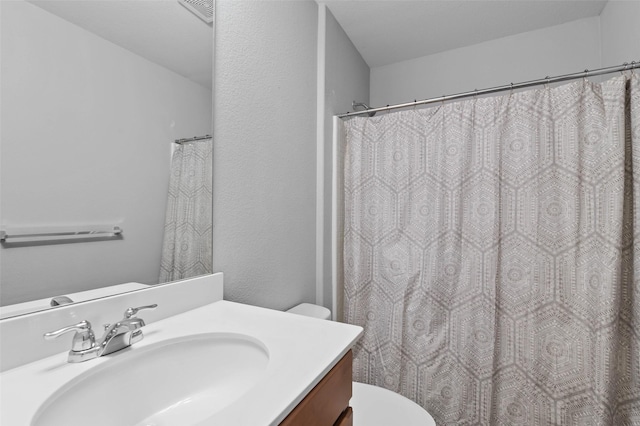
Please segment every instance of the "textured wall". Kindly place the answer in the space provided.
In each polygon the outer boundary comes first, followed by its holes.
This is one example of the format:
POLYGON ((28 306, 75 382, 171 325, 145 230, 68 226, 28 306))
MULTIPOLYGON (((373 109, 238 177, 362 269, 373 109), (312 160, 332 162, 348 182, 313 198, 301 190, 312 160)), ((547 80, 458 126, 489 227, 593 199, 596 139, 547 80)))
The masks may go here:
POLYGON ((579 20, 556 26, 545 28, 453 50, 384 66, 373 68, 371 74, 371 101, 374 107, 393 104, 457 93, 535 79, 579 71, 587 68, 592 70, 601 66, 600 51, 599 16, 579 20))
POLYGON ((315 289, 316 85, 317 3, 309 1, 220 1, 216 3, 214 97, 214 270, 225 272, 225 299, 283 310, 303 301, 315 301, 315 289))
POLYGON ((2 116, 1 201, 3 226, 64 226, 120 223, 125 232, 122 240, 24 247, 0 248, 2 304, 8 304, 126 282, 156 283, 158 278, 168 179, 171 141, 177 138, 209 133, 211 129, 211 91, 26 2, 2 2, 2 116))

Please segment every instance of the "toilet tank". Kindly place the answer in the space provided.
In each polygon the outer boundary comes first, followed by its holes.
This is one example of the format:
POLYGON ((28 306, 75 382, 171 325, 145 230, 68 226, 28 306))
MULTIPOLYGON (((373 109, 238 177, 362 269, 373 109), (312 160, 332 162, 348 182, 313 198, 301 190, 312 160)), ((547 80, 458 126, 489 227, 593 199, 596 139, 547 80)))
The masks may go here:
POLYGON ((286 311, 288 312, 299 315, 328 320, 331 318, 331 311, 325 307, 313 304, 306 303, 302 303, 286 311))

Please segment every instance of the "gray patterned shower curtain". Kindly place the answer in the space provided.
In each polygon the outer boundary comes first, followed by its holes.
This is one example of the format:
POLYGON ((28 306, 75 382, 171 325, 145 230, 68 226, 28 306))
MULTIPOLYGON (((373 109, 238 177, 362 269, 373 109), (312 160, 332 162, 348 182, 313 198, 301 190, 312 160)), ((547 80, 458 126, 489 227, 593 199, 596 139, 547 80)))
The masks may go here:
POLYGON ((384 387, 408 396, 429 411, 439 425, 640 425, 640 77, 628 74, 600 83, 581 81, 561 86, 447 104, 433 108, 354 118, 345 122, 344 315, 347 322, 363 326, 366 331, 354 350, 354 379, 384 387))
POLYGON ((172 156, 171 171, 168 194, 159 283, 212 273, 212 139, 177 145, 172 156))

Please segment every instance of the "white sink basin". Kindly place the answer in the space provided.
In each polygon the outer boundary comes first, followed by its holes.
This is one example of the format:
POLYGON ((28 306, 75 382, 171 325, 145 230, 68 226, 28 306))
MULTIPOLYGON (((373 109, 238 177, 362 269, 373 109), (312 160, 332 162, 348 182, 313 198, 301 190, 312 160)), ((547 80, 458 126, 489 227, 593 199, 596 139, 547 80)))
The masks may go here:
MULTIPOLYGON (((278 426, 303 398, 344 355, 363 332, 359 327, 225 301, 219 301, 146 325, 143 329, 145 338, 128 348, 109 355, 78 363, 68 363, 66 351, 4 371, 0 375, 0 425, 15 426, 101 425, 118 426, 278 426)), ((113 316, 123 312, 118 308, 113 316)))
POLYGON ((109 355, 110 361, 85 372, 62 387, 47 399, 34 416, 32 426, 57 425, 121 425, 152 426, 197 424, 212 416, 239 398, 260 380, 269 363, 269 354, 264 344, 256 339, 242 334, 230 333, 206 333, 162 341, 134 351, 126 350, 109 355))

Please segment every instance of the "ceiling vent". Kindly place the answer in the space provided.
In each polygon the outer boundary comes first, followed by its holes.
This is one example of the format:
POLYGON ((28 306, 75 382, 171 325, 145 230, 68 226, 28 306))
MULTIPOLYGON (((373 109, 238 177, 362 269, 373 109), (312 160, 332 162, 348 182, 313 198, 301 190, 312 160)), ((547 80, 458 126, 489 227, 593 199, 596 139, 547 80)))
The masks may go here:
POLYGON ((213 22, 214 10, 214 0, 178 0, 178 2, 201 19, 209 24, 213 22))

